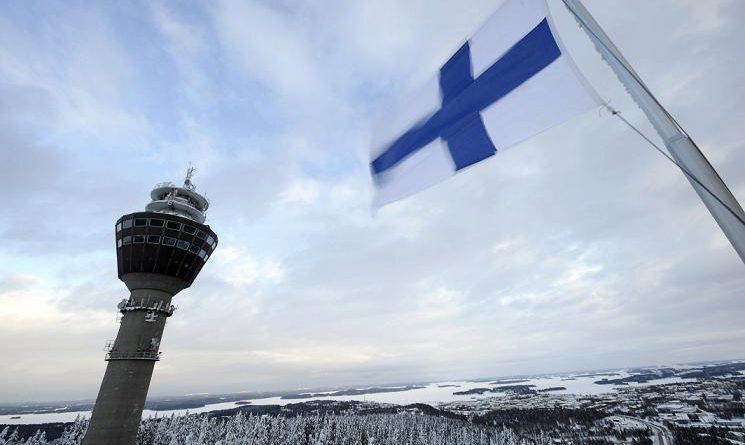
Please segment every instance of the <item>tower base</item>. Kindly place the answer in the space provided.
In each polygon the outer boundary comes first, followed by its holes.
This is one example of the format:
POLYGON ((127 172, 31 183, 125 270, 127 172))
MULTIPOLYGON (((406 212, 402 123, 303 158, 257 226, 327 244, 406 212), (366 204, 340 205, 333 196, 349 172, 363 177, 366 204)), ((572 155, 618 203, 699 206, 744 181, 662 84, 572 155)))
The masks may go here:
POLYGON ((185 281, 159 274, 131 273, 121 277, 131 292, 129 300, 120 303, 120 311, 124 314, 116 340, 107 354, 108 365, 99 392, 89 424, 88 430, 83 440, 83 445, 131 445, 135 442, 155 363, 159 358, 158 350, 165 325, 166 319, 172 313, 173 309, 170 303, 173 296, 188 285, 185 281))

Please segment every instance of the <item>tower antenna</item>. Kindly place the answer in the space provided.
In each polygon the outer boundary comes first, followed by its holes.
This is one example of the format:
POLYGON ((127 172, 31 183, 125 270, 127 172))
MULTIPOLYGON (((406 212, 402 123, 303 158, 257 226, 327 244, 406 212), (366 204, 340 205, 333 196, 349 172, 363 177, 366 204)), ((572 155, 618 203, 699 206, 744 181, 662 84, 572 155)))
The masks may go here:
POLYGON ((195 188, 194 184, 192 183, 191 179, 193 175, 196 170, 192 165, 190 161, 186 174, 186 176, 184 182, 184 187, 190 190, 194 190, 195 188))

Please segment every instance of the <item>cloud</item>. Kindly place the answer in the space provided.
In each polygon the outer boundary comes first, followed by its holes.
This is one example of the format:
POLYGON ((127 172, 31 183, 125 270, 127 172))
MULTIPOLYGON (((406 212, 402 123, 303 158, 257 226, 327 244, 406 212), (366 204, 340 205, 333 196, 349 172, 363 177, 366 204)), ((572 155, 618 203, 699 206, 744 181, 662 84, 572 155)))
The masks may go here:
POLYGON ((244 249, 232 247, 226 247, 216 252, 213 259, 217 268, 221 271, 220 275, 224 280, 233 285, 246 286, 254 284, 259 280, 268 280, 275 283, 281 281, 283 272, 279 263, 271 260, 266 260, 258 261, 250 256, 244 249))
POLYGON ((95 377, 102 371, 103 343, 105 332, 114 326, 114 314, 68 307, 55 301, 54 284, 48 280, 32 275, 6 273, 0 270, 1 282, 5 285, 0 291, 0 318, 3 322, 3 340, 2 354, 7 358, 0 363, 0 371, 5 376, 0 387, 4 400, 37 400, 47 398, 50 393, 59 398, 78 398, 87 388, 86 379, 95 377), (89 361, 93 354, 99 359, 94 364, 89 361))
POLYGON ((216 28, 222 44, 230 61, 241 70, 242 74, 262 83, 268 90, 284 98, 295 97, 319 97, 327 92, 323 77, 312 47, 312 35, 306 33, 307 27, 303 25, 304 16, 276 6, 256 1, 242 2, 227 0, 219 3, 214 18, 216 28))
POLYGON ((136 81, 136 72, 130 60, 122 50, 117 36, 113 35, 107 16, 95 8, 79 8, 73 7, 43 26, 23 14, 17 13, 19 20, 10 20, 10 14, 0 17, 3 41, 14 43, 5 50, 0 70, 4 83, 37 89, 52 100, 61 125, 53 127, 56 133, 75 133, 86 136, 119 136, 126 133, 147 131, 147 123, 143 115, 126 102, 136 81))

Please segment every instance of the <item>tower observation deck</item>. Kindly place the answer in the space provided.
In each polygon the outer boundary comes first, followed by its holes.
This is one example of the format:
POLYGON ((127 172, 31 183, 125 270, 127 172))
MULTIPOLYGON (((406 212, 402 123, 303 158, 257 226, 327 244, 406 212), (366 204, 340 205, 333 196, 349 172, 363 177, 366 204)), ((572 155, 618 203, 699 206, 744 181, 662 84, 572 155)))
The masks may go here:
POLYGON ((130 295, 119 303, 118 308, 123 315, 116 339, 107 349, 105 359, 108 363, 83 444, 88 445, 129 445, 134 443, 155 363, 161 356, 159 349, 166 320, 176 311, 171 302, 174 295, 191 285, 217 246, 218 238, 208 225, 204 224, 209 203, 205 197, 198 193, 191 179, 194 169, 189 167, 182 187, 167 183, 157 184, 151 193, 151 201, 142 212, 127 214, 118 219, 115 225, 118 276, 128 288, 130 295))

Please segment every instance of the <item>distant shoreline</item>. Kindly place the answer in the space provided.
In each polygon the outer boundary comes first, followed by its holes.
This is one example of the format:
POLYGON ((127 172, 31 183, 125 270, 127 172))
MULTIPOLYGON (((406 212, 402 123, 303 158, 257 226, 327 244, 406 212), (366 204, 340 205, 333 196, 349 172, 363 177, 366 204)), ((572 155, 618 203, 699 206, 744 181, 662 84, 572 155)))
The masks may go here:
MULTIPOLYGON (((628 385, 648 385, 675 379, 709 378, 730 375, 745 375, 745 360, 736 360, 728 362, 715 362, 710 364, 638 368, 627 370, 609 370, 605 373, 595 372, 562 373, 551 376, 542 375, 530 378, 524 376, 498 379, 488 379, 374 386, 367 387, 318 389, 306 392, 292 391, 245 392, 226 394, 193 394, 185 396, 155 398, 146 402, 145 408, 150 416, 204 412, 255 404, 285 405, 291 401, 300 401, 316 399, 334 399, 349 400, 356 397, 366 400, 397 404, 416 403, 435 403, 496 396, 507 391, 563 392, 570 394, 579 394, 613 392, 628 385), (456 392, 450 388, 460 388, 456 392)), ((88 416, 95 402, 78 400, 48 403, 19 403, 0 405, 0 424, 25 424, 62 423, 73 420, 76 415, 88 416)))

